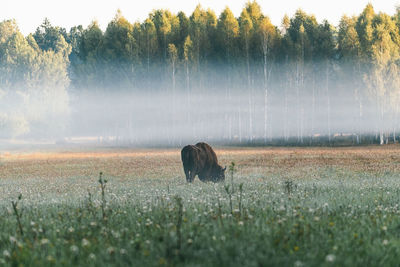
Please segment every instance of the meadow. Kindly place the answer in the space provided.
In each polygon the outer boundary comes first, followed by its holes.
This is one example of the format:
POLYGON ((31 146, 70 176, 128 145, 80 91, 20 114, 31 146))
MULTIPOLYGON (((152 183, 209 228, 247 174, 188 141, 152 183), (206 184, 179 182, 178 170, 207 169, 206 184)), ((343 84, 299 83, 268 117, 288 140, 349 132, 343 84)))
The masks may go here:
POLYGON ((18 152, 2 153, 0 157, 0 265, 13 266, 245 266, 398 266, 400 261, 400 145, 344 148, 216 148, 220 163, 228 166, 225 183, 201 183, 196 177, 194 184, 186 184, 178 149, 119 149, 18 152))

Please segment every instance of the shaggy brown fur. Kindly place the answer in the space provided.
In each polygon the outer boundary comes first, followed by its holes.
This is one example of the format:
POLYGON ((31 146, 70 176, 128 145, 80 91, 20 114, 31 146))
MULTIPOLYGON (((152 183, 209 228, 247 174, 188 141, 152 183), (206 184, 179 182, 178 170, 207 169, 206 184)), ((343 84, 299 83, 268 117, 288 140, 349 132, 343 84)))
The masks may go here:
POLYGON ((222 181, 226 178, 224 172, 226 168, 222 168, 218 163, 217 157, 211 146, 205 143, 201 142, 194 145, 188 145, 183 148, 181 152, 181 157, 186 178, 187 182, 192 183, 196 175, 198 175, 199 179, 204 182, 210 181, 217 182, 222 181))

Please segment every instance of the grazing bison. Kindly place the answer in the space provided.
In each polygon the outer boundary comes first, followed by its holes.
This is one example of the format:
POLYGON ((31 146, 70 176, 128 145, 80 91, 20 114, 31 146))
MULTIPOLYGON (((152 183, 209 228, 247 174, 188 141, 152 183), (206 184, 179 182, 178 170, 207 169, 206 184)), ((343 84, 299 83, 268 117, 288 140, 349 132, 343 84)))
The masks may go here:
POLYGON ((184 147, 181 151, 181 157, 186 178, 187 182, 192 183, 196 175, 198 175, 199 179, 204 182, 211 181, 215 182, 224 181, 225 177, 224 173, 226 169, 221 167, 218 163, 217 157, 211 146, 205 143, 201 142, 194 145, 188 145, 184 147))

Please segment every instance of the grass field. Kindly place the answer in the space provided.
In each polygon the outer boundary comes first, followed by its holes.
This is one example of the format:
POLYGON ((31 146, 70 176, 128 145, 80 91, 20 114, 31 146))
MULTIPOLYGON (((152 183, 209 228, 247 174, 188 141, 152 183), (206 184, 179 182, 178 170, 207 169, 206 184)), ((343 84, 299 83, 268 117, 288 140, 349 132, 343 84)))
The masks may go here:
POLYGON ((81 265, 90 266, 297 266, 398 266, 400 261, 400 145, 347 148, 219 148, 216 152, 222 165, 236 164, 232 181, 229 171, 224 184, 201 183, 197 178, 193 184, 186 184, 178 150, 130 150, 116 149, 89 151, 18 153, 3 153, 0 158, 0 265, 49 266, 81 265), (100 171, 105 189, 103 198, 99 176, 100 171))

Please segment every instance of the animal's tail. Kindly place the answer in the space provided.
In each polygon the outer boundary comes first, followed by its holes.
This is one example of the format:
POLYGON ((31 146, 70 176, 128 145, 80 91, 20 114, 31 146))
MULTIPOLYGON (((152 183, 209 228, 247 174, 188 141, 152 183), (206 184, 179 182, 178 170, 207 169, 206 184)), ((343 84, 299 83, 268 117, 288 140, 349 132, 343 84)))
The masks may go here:
POLYGON ((191 146, 192 145, 188 145, 184 147, 181 152, 181 159, 183 164, 185 168, 189 168, 190 170, 193 166, 194 161, 195 163, 195 155, 196 151, 195 147, 191 146))
POLYGON ((181 151, 181 159, 184 165, 186 165, 184 164, 190 162, 191 155, 190 150, 191 149, 190 145, 188 145, 184 147, 181 151))

